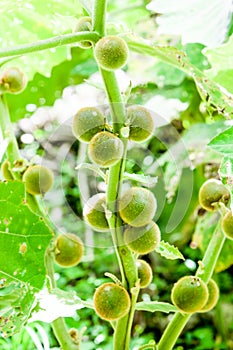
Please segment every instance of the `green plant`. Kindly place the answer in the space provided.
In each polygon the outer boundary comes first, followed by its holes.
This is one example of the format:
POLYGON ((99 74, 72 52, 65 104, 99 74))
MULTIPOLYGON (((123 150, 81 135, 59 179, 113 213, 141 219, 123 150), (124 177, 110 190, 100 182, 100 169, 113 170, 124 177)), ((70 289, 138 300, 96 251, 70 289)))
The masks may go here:
POLYGON ((177 306, 178 309, 185 313, 193 313, 199 311, 204 307, 208 300, 208 289, 206 285, 199 277, 193 276, 184 276, 175 283, 172 290, 171 297, 173 304, 177 306))
POLYGON ((140 286, 141 288, 145 288, 148 287, 152 280, 153 275, 152 270, 149 264, 145 261, 141 259, 139 259, 136 261, 136 265, 138 270, 138 277, 140 280, 140 286))
POLYGON ((7 92, 14 94, 20 93, 25 88, 26 84, 26 78, 24 73, 17 67, 10 67, 3 71, 0 77, 0 91, 7 92))
POLYGON ((121 217, 124 222, 132 226, 136 227, 140 227, 149 224, 153 218, 155 214, 157 205, 156 200, 152 192, 144 188, 136 187, 132 187, 125 192, 120 199, 119 204, 119 212, 121 217))
POLYGON ((100 110, 98 108, 94 107, 85 107, 87 108, 83 108, 76 113, 73 120, 73 124, 72 128, 74 136, 79 140, 83 142, 90 142, 93 136, 104 129, 104 116, 100 110))
POLYGON ((65 233, 67 234, 62 234, 57 237, 54 244, 55 246, 54 257, 57 264, 63 267, 69 267, 76 266, 81 260, 83 256, 83 250, 84 252, 83 244, 80 238, 75 235, 70 233, 65 233))
POLYGON ((32 165, 34 166, 29 166, 27 170, 24 172, 23 177, 23 182, 25 182, 26 190, 29 193, 33 195, 43 194, 50 190, 53 184, 53 174, 51 170, 43 166, 37 165, 32 165))
POLYGON ((146 140, 152 135, 154 128, 154 124, 153 119, 150 112, 145 108, 142 106, 131 106, 127 108, 127 118, 130 130, 129 133, 129 139, 136 142, 141 142, 146 140))
POLYGON ((114 70, 118 69, 122 67, 127 63, 128 55, 128 48, 126 43, 122 38, 115 36, 106 36, 102 38, 101 38, 97 43, 94 50, 95 57, 98 63, 103 69, 111 71, 114 70))
POLYGON ((114 165, 119 162, 122 157, 124 148, 121 139, 115 135, 107 131, 103 131, 96 134, 91 140, 88 146, 89 157, 93 162, 101 167, 105 168, 114 165))
POLYGON ((226 205, 229 201, 230 197, 230 193, 228 189, 225 187, 221 181, 214 179, 209 179, 204 183, 200 189, 199 194, 199 201, 201 206, 205 209, 209 211, 213 211, 218 209, 219 202, 220 203, 222 203, 226 205))
POLYGON ((125 288, 119 285, 112 283, 104 283, 103 285, 99 286, 96 290, 94 294, 94 306, 97 313, 101 318, 110 321, 117 320, 125 316, 129 312, 130 306, 130 298, 125 288))
POLYGON ((157 224, 153 222, 151 222, 146 225, 138 227, 135 227, 129 226, 125 229, 124 234, 124 240, 125 242, 132 251, 142 255, 147 254, 153 251, 159 246, 161 233, 160 235, 160 230, 157 224))
POLYGON ((230 211, 228 211, 224 216, 222 220, 222 229, 227 238, 233 240, 233 219, 232 212, 230 211))
MULTIPOLYGON (((202 37, 192 34, 196 41, 190 43, 184 35, 173 37, 185 9, 179 8, 179 14, 164 0, 158 22, 156 0, 149 3, 119 2, 100 0, 75 2, 71 0, 65 2, 26 0, 8 11, 9 6, 5 0, 1 4, 4 13, 0 26, 7 29, 1 39, 0 116, 1 140, 0 153, 2 177, 8 180, 0 182, 0 249, 2 264, 0 271, 1 347, 8 350, 21 345, 28 349, 47 347, 69 350, 98 347, 117 350, 141 349, 172 350, 179 338, 179 345, 184 348, 203 348, 231 347, 231 326, 222 307, 219 289, 224 291, 224 303, 231 304, 232 279, 228 269, 232 264, 232 238, 232 217, 229 213, 233 205, 232 194, 232 138, 233 128, 228 120, 233 116, 232 96, 232 68, 229 56, 233 48, 230 28, 223 45, 217 46, 214 30, 205 31, 205 25, 199 25, 206 5, 200 8, 201 0, 197 5, 198 20, 192 12, 197 28, 204 28, 202 37), (29 329, 32 340, 14 342, 14 335, 21 331, 31 316, 39 319, 42 313, 49 326, 40 327, 43 341, 29 329), (53 186, 53 176, 49 169, 34 164, 42 160, 47 157, 56 174, 54 190, 46 196, 42 196, 53 186), (73 97, 78 106, 70 128, 60 123, 73 114, 73 97), (208 323, 206 331, 213 335, 209 344, 203 336, 200 320, 208 323), (87 246, 82 266, 76 266, 81 260, 84 246, 78 235, 87 246), (151 266, 137 257, 148 253, 151 266), (182 332, 195 311, 195 322, 182 332), (206 317, 202 314, 215 306, 218 298, 220 304, 206 317), (168 302, 170 286, 176 280, 171 296, 173 303, 168 302), (220 289, 212 279, 213 273, 218 274, 224 270, 223 274, 216 276, 220 289), (111 278, 115 283, 103 283, 103 275, 111 278), (100 107, 82 107, 94 103, 105 103, 100 107), (17 66, 25 68, 28 84, 24 75, 17 66), (76 234, 57 234, 58 229, 76 234), (174 317, 164 317, 163 313, 174 313, 174 317), (66 100, 64 111, 58 107, 66 100), (56 300, 56 308, 47 301, 56 300), (47 106, 54 106, 51 114, 47 106), (72 131, 77 140, 73 144, 72 131), (13 60, 14 68, 8 68, 13 60), (160 35, 166 28, 166 35, 160 35), (77 313, 75 317, 65 317, 77 313)), ((224 32, 228 31, 229 21, 228 17, 224 32)))
POLYGON ((104 232, 109 231, 109 227, 105 212, 106 212, 106 195, 103 193, 97 193, 97 194, 89 198, 85 204, 83 208, 83 216, 88 225, 90 225, 93 229, 97 231, 104 232))

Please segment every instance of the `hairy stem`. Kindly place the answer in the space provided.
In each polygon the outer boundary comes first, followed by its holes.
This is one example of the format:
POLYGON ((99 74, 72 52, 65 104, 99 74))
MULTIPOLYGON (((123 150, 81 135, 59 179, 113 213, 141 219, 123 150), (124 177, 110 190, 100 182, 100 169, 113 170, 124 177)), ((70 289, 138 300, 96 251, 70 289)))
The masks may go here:
MULTIPOLYGON (((201 278, 204 282, 208 283, 208 282, 212 275, 222 248, 225 241, 225 237, 221 229, 221 222, 220 220, 213 234, 203 258, 202 262, 200 262, 199 267, 196 273, 196 276, 201 278)), ((191 314, 184 314, 177 312, 171 321, 168 325, 160 340, 158 344, 158 350, 172 350, 180 334, 191 316, 191 314)))
POLYGON ((75 32, 77 33, 66 34, 35 42, 27 44, 15 46, 11 48, 0 49, 0 58, 15 56, 17 56, 29 53, 35 52, 66 45, 86 40, 94 43, 98 41, 99 35, 95 32, 75 32))
POLYGON ((93 28, 101 37, 105 35, 105 23, 106 9, 106 5, 107 1, 105 0, 99 0, 94 2, 93 17, 93 28))
MULTIPOLYGON (((63 350, 79 350, 79 346, 72 341, 72 339, 69 334, 64 320, 62 317, 58 318, 52 322, 52 327, 54 334, 60 345, 62 349, 63 350)), ((52 248, 48 247, 45 254, 45 265, 48 277, 49 277, 50 284, 50 288, 52 289, 56 288, 56 282, 54 276, 54 265, 52 248)))
MULTIPOLYGON (((6 100, 4 95, 0 95, 0 127, 2 132, 3 138, 4 139, 8 140, 8 145, 6 150, 6 154, 8 159, 11 164, 12 168, 13 166, 15 161, 19 159, 20 159, 20 155, 18 147, 18 145, 14 132, 10 118, 9 112, 6 100)), ((13 175, 16 179, 21 177, 16 173, 13 173, 13 175)))

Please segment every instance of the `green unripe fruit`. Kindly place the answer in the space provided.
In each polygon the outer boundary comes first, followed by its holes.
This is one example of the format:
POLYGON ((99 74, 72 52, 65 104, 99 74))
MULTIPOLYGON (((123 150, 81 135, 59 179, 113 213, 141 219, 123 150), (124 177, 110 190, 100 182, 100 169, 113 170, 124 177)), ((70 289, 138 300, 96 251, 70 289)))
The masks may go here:
POLYGON ((230 197, 230 193, 227 188, 223 185, 221 181, 214 179, 209 179, 202 185, 199 191, 199 202, 202 207, 208 211, 214 211, 218 209, 218 205, 220 202, 226 205, 229 201, 230 197))
POLYGON ((106 206, 106 195, 103 193, 99 193, 95 195, 88 199, 84 206, 83 211, 83 216, 86 222, 96 231, 105 232, 105 231, 109 231, 109 227, 108 222, 106 218, 105 212, 106 206))
POLYGON ((50 190, 52 186, 54 181, 54 177, 52 171, 49 169, 43 166, 37 165, 33 165, 35 166, 30 166, 25 172, 23 175, 23 182, 25 182, 26 190, 29 193, 33 195, 43 194, 50 190))
POLYGON ((218 301, 219 297, 219 289, 217 283, 212 279, 210 279, 207 285, 208 291, 208 295, 209 293, 208 299, 206 303, 199 312, 207 312, 213 309, 216 305, 218 301))
POLYGON ((136 266, 138 270, 138 277, 140 280, 140 286, 141 288, 145 288, 151 283, 152 279, 153 276, 151 267, 150 266, 146 261, 139 259, 136 262, 136 266))
POLYGON ((112 283, 105 283, 96 289, 94 296, 94 305, 96 313, 103 319, 111 321, 119 319, 126 315, 129 311, 130 307, 130 298, 128 293, 125 288, 119 285, 112 283))
POLYGON ((231 210, 224 215, 224 216, 222 220, 222 229, 224 233, 227 238, 233 240, 233 218, 231 210))
POLYGON ((63 267, 70 267, 75 266, 81 261, 83 254, 84 249, 83 246, 81 239, 74 234, 68 233, 64 234, 61 234, 61 235, 57 237, 55 244, 55 260, 57 264, 63 267))
POLYGON ((1 89, 5 92, 13 93, 16 94, 22 92, 26 85, 26 79, 25 75, 19 68, 15 67, 11 67, 4 70, 0 78, 0 89, 1 89))
POLYGON ((154 123, 150 112, 145 108, 141 106, 131 106, 127 108, 127 117, 129 125, 130 130, 129 133, 129 139, 136 142, 142 142, 146 140, 152 135, 154 127, 154 123))
POLYGON ((152 192, 144 188, 136 187, 132 187, 126 191, 120 199, 119 204, 119 213, 123 221, 131 226, 138 227, 146 225, 151 222, 155 214, 157 206, 156 200, 152 192))
POLYGON ((172 291, 171 298, 173 303, 181 312, 188 313, 192 313, 200 311, 204 306, 208 299, 208 289, 206 284, 199 278, 195 276, 186 276, 179 279, 174 285, 172 291))
POLYGON ((5 160, 1 165, 1 169, 2 175, 5 180, 10 181, 14 180, 14 178, 10 170, 10 164, 8 160, 5 160))
MULTIPOLYGON (((92 21, 91 17, 86 16, 79 19, 74 30, 74 32, 92 31, 92 21)), ((92 47, 92 43, 89 41, 80 41, 82 42, 78 42, 78 46, 79 46, 84 49, 88 49, 88 48, 92 47)))
POLYGON ((135 227, 129 226, 125 229, 124 234, 124 241, 127 246, 134 252, 143 255, 147 254, 153 251, 159 246, 161 235, 160 230, 157 224, 153 222, 150 222, 150 223, 144 226, 140 227, 135 227))
POLYGON ((127 63, 128 55, 128 47, 126 43, 122 38, 115 36, 106 36, 99 40, 96 45, 94 51, 95 57, 98 63, 103 69, 112 71, 121 68, 127 63))
POLYGON ((96 134, 91 140, 89 144, 88 150, 89 156, 93 163, 95 163, 101 167, 106 168, 114 165, 121 159, 123 155, 124 147, 123 143, 120 138, 111 133, 107 131, 103 131, 96 134))
POLYGON ((95 135, 99 132, 103 130, 104 130, 105 119, 103 114, 102 113, 98 108, 94 107, 86 107, 79 110, 74 117, 73 121, 72 130, 74 135, 79 141, 89 143, 92 138, 95 135))

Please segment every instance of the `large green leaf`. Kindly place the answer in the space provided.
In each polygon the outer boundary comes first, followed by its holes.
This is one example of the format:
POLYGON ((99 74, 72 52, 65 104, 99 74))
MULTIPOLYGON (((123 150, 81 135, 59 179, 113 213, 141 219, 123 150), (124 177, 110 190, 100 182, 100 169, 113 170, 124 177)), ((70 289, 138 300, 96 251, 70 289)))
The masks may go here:
POLYGON ((0 324, 0 331, 4 334, 8 335, 19 330, 29 317, 32 305, 34 301, 34 294, 40 290, 44 285, 46 273, 44 263, 44 257, 45 251, 52 236, 50 231, 44 222, 42 218, 31 212, 26 203, 25 198, 25 189, 23 183, 13 182, 0 182, 0 254, 1 258, 0 273, 0 300, 2 321, 0 324))
POLYGON ((214 138, 212 139, 208 145, 209 146, 213 149, 225 155, 232 156, 233 156, 233 127, 231 127, 219 134, 214 138))
MULTIPOLYGON (((203 254, 206 250, 210 240, 216 228, 218 222, 221 218, 218 213, 210 213, 208 212, 204 215, 199 217, 197 223, 193 237, 193 244, 201 250, 203 254)), ((223 271, 228 268, 233 264, 233 241, 227 239, 224 244, 216 265, 215 270, 216 273, 223 271)))
POLYGON ((194 65, 192 65, 184 52, 174 47, 170 46, 159 46, 155 45, 151 42, 145 41, 135 36, 131 35, 127 35, 125 38, 130 48, 135 51, 145 55, 149 55, 154 57, 173 66, 178 68, 186 73, 193 78, 196 84, 198 90, 202 99, 206 102, 207 109, 211 112, 213 111, 213 107, 219 113, 229 118, 233 116, 233 96, 223 91, 221 87, 213 81, 208 78, 203 72, 194 65))
MULTIPOLYGON (((76 17, 80 16, 82 12, 80 3, 76 0, 67 0, 62 2, 55 0, 27 0, 23 1, 13 0, 2 0, 0 10, 0 31, 3 35, 1 37, 1 48, 12 47, 21 44, 26 44, 60 35, 67 32, 72 32, 76 21, 76 17)), ((6 65, 16 65, 22 68, 27 75, 29 80, 33 77, 34 73, 38 72, 46 76, 50 75, 52 67, 67 59, 68 55, 67 46, 52 49, 34 53, 17 58, 6 65)))

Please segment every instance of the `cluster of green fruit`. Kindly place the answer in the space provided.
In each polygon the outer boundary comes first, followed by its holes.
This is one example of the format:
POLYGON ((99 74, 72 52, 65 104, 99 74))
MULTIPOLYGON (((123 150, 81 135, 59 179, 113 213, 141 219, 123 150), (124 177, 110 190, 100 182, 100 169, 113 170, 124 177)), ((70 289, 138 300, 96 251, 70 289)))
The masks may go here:
MULTIPOLYGON (((123 224, 123 235, 124 241, 131 251, 142 256, 156 249, 160 242, 160 231, 158 226, 153 220, 156 210, 157 205, 156 200, 152 192, 147 189, 139 187, 131 187, 123 193, 117 204, 118 212, 123 224)), ((81 142, 88 143, 88 154, 91 161, 98 166, 104 168, 108 168, 115 165, 123 158, 124 150, 124 144, 121 138, 117 135, 113 133, 112 128, 107 122, 101 110, 95 107, 87 107, 79 110, 74 117, 72 128, 74 136, 81 142)), ((119 284, 111 283, 105 283, 95 290, 94 299, 95 310, 100 317, 107 320, 115 320, 121 318, 129 311, 130 305, 130 297, 126 289, 119 284)), ((128 127, 129 132, 128 135, 129 140, 136 142, 142 142, 148 139, 152 134, 154 127, 152 116, 147 109, 141 106, 131 106, 126 109, 126 117, 124 127, 128 127)), ((83 209, 83 216, 87 224, 92 227, 95 231, 104 232, 110 231, 109 224, 107 217, 107 201, 105 193, 97 193, 87 200, 83 209)), ((137 259, 136 264, 141 288, 147 287, 150 283, 152 279, 152 271, 150 265, 142 259, 137 259)))
MULTIPOLYGON (((174 284, 171 295, 172 302, 182 313, 206 312, 215 307, 219 297, 219 289, 216 283, 213 279, 210 279, 207 284, 200 278, 196 276, 185 276, 180 279, 174 284)), ((219 210, 223 213, 223 217, 221 220, 221 227, 223 232, 228 239, 233 239, 233 220, 232 211, 226 207, 229 203, 231 194, 225 185, 220 180, 214 179, 209 179, 203 183, 199 191, 199 204, 206 210, 212 212, 219 210)))
POLYGON ((199 201, 201 205, 205 210, 210 211, 215 211, 219 209, 223 209, 224 214, 221 223, 222 230, 227 238, 233 240, 233 220, 232 209, 227 208, 228 203, 229 204, 231 196, 230 192, 224 184, 220 180, 214 179, 209 179, 204 183, 200 189, 199 194, 199 201))

